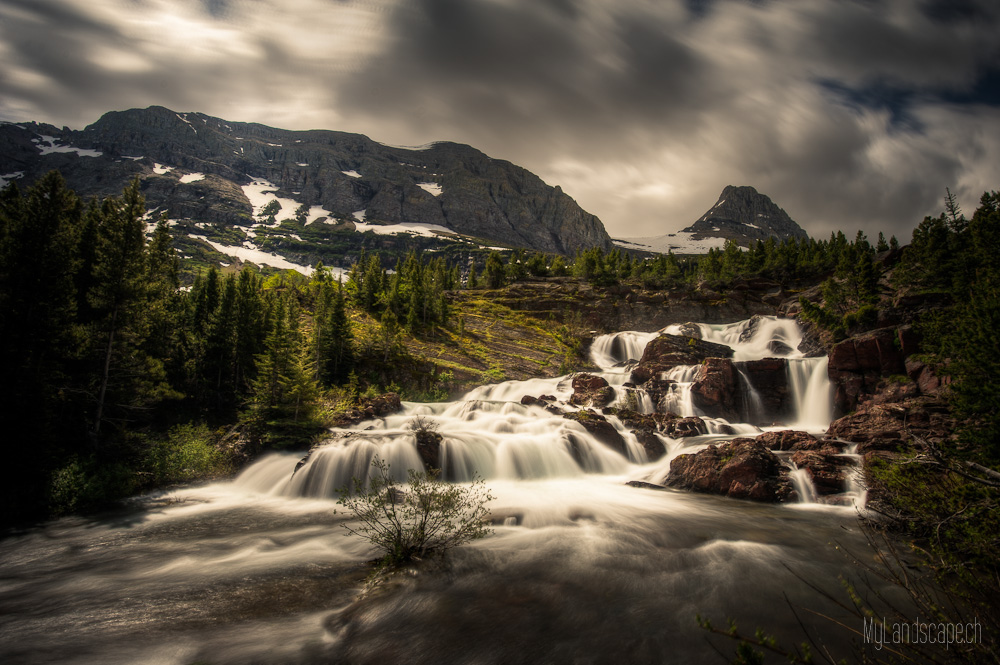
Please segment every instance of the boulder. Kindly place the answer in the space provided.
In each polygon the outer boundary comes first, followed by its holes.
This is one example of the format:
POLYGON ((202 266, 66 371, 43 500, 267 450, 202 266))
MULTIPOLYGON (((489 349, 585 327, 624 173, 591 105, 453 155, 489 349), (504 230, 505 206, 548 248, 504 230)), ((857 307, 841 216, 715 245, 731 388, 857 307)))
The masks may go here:
POLYGON ((632 431, 638 441, 644 448, 648 461, 655 461, 663 457, 666 453, 666 447, 653 430, 647 429, 637 429, 632 431))
POLYGON ((648 343, 638 364, 632 372, 631 381, 636 384, 642 384, 661 373, 680 365, 697 365, 707 358, 730 358, 733 354, 732 349, 727 346, 704 341, 696 338, 676 335, 661 335, 648 343))
POLYGON ((768 502, 787 501, 793 497, 793 487, 786 468, 774 454, 761 443, 752 439, 738 438, 722 445, 711 445, 697 453, 680 455, 671 462, 669 474, 664 482, 666 486, 745 499, 768 502))
POLYGON ((701 418, 694 416, 681 418, 673 419, 664 424, 663 428, 666 434, 672 438, 683 438, 707 434, 708 430, 707 426, 701 418))
POLYGON ((736 371, 733 363, 729 358, 714 357, 706 359, 700 367, 691 388, 694 405, 703 412, 732 421, 739 419, 736 398, 736 371))
POLYGON ((591 374, 581 373, 575 375, 572 380, 573 394, 570 399, 571 404, 579 406, 588 406, 603 407, 615 400, 615 391, 604 378, 591 374))
POLYGON ((821 442, 815 437, 803 431, 786 430, 782 431, 771 431, 763 433, 755 438, 770 450, 784 451, 803 450, 815 450, 822 447, 821 442))
POLYGON ((442 435, 437 432, 426 430, 421 430, 414 433, 416 441, 416 448, 419 455, 424 466, 428 471, 434 469, 441 469, 440 456, 440 447, 443 440, 442 435))
POLYGON ((627 457, 627 447, 624 439, 615 427, 603 416, 589 409, 580 409, 582 410, 562 414, 564 418, 580 423, 594 438, 604 445, 627 457))
POLYGON ((777 356, 787 356, 793 353, 794 349, 783 341, 776 339, 771 339, 768 344, 768 348, 769 352, 777 356))
POLYGON ((844 491, 847 475, 853 466, 852 459, 827 452, 812 450, 798 450, 791 455, 791 461, 800 469, 804 469, 811 479, 818 495, 838 494, 844 491))
POLYGON ((528 395, 523 395, 520 401, 521 405, 532 406, 537 406, 544 407, 548 404, 541 399, 528 395))

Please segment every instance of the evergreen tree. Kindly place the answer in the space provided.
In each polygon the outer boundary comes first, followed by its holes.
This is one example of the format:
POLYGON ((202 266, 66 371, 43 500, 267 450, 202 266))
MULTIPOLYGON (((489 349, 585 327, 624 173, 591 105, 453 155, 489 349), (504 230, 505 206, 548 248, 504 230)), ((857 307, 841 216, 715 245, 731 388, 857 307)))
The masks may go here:
POLYGON ((138 316, 144 290, 145 256, 144 224, 145 202, 139 190, 139 181, 137 177, 125 190, 121 199, 109 198, 103 202, 98 226, 93 287, 89 295, 90 304, 99 317, 94 334, 100 365, 95 411, 92 428, 94 435, 98 434, 105 416, 109 387, 124 396, 123 403, 134 402, 138 396, 130 392, 122 377, 115 378, 113 371, 121 364, 130 361, 134 370, 136 358, 131 355, 135 340, 129 338, 128 331, 138 316))
POLYGON ((499 253, 493 250, 487 257, 484 272, 484 277, 487 288, 492 289, 502 288, 506 282, 506 276, 503 262, 499 253))

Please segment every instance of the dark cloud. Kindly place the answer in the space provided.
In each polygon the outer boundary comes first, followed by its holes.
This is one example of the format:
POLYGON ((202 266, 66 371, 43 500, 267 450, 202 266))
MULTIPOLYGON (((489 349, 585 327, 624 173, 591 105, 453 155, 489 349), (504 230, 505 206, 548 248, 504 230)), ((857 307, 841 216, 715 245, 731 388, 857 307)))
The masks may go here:
POLYGON ((436 140, 459 140, 526 167, 569 192, 619 236, 653 235, 682 228, 703 213, 726 184, 750 184, 769 195, 810 231, 821 236, 836 228, 883 230, 905 237, 924 214, 936 212, 946 185, 971 209, 984 189, 1000 187, 1000 47, 996 39, 1000 9, 993 0, 744 1, 740 0, 355 0, 87 0, 7 0, 0 7, 0 44, 6 65, 0 75, 0 116, 81 126, 107 110, 154 104, 294 128, 327 128, 362 132, 385 142, 416 145, 436 140))

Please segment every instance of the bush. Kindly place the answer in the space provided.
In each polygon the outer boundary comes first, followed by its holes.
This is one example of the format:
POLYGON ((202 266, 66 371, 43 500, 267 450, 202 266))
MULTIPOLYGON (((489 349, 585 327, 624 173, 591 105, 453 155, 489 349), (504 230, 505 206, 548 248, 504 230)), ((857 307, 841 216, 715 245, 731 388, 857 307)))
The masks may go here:
POLYGON ((216 447, 213 434, 205 424, 192 424, 173 426, 169 431, 166 440, 156 442, 149 451, 145 463, 146 467, 152 475, 153 485, 159 485, 190 481, 223 474, 230 470, 225 455, 216 447))
POLYGON ((415 560, 442 555, 449 549, 493 533, 485 521, 489 511, 485 505, 494 498, 480 479, 467 486, 445 483, 438 480, 438 471, 424 472, 409 470, 407 485, 399 485, 390 474, 389 464, 376 457, 372 462, 372 473, 367 482, 358 478, 353 479, 353 487, 341 489, 338 503, 354 513, 360 524, 349 522, 344 525, 348 532, 364 538, 381 550, 383 565, 396 566, 415 560))

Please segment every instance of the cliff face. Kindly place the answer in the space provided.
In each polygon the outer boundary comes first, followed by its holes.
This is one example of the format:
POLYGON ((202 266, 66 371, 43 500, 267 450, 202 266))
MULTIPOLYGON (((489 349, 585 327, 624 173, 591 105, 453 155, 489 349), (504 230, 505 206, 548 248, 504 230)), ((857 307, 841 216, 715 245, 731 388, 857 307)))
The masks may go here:
POLYGON ((232 122, 196 113, 179 113, 160 107, 109 113, 80 132, 33 123, 0 125, 0 176, 18 174, 27 183, 54 168, 62 171, 70 186, 86 197, 118 194, 132 177, 140 176, 149 207, 167 211, 171 218, 248 227, 255 210, 243 187, 266 180, 277 196, 311 208, 317 206, 331 218, 386 224, 414 223, 439 225, 454 232, 518 247, 566 254, 596 245, 610 250, 611 242, 600 220, 580 208, 572 198, 521 167, 491 158, 469 146, 440 142, 418 150, 385 146, 361 135, 322 130, 290 131, 254 124, 232 122))
POLYGON ((714 238, 732 239, 744 247, 753 242, 773 237, 780 241, 790 238, 804 238, 808 237, 805 231, 768 197, 747 186, 726 186, 715 205, 693 224, 682 231, 688 233, 693 233, 695 239, 714 238))

